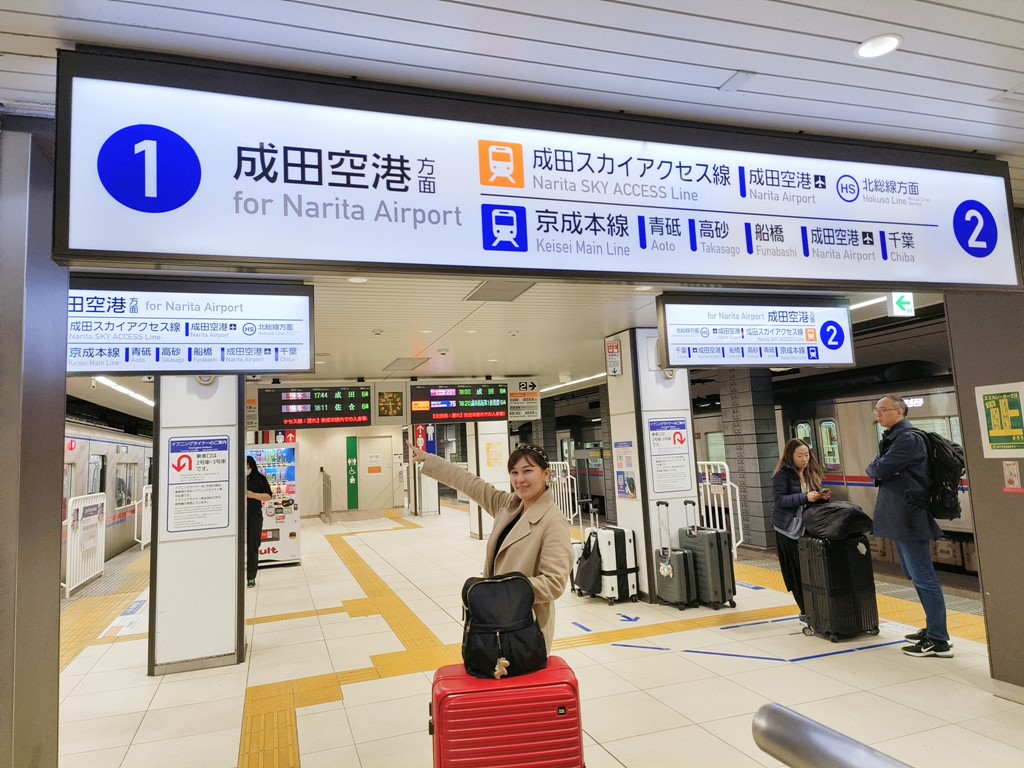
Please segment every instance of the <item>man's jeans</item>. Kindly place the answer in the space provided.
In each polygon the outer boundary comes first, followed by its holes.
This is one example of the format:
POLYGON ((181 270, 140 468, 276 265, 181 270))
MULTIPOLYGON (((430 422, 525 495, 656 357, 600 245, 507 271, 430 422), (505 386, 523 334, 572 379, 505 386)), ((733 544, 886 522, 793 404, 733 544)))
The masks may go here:
POLYGON ((948 642, 947 620, 944 597, 932 562, 930 540, 895 540, 900 560, 900 564, 905 574, 912 582, 917 592, 926 615, 926 635, 933 640, 948 642))

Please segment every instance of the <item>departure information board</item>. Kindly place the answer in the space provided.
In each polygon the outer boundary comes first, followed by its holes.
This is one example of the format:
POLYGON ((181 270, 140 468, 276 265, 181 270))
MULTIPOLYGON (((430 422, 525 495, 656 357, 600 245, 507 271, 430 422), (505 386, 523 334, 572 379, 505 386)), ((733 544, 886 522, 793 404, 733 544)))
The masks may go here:
POLYGON ((439 385, 410 385, 411 423, 416 424, 441 422, 492 421, 508 420, 508 389, 506 383, 484 382, 482 383, 439 385))
POLYGON ((258 421, 260 430, 287 428, 341 427, 369 425, 371 416, 371 392, 369 386, 312 386, 297 388, 258 389, 258 421))
POLYGON ((663 361, 670 367, 742 366, 749 367, 839 366, 854 364, 852 330, 848 306, 845 302, 832 300, 820 303, 805 300, 797 303, 765 297, 727 297, 710 299, 668 295, 658 297, 659 333, 663 361))

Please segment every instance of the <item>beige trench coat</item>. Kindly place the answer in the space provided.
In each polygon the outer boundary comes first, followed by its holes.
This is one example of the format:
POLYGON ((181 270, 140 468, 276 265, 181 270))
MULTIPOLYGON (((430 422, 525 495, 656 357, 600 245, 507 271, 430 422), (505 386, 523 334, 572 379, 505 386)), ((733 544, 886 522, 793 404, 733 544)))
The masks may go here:
POLYGON ((550 654, 554 633, 554 602, 565 592, 573 562, 573 554, 568 523, 560 509, 555 505, 550 491, 546 491, 534 502, 509 533, 496 555, 494 550, 500 533, 521 510, 522 502, 512 493, 501 491, 475 475, 434 455, 429 455, 423 465, 424 474, 464 493, 495 519, 493 529, 487 543, 484 571, 484 577, 516 571, 528 576, 536 596, 534 610, 550 654))

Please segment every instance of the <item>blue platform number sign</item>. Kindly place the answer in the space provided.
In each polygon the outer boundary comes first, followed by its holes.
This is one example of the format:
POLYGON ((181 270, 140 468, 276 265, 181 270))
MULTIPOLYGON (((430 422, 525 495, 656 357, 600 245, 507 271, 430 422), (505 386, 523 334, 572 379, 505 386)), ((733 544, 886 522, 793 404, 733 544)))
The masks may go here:
POLYGON ((980 259, 992 254, 998 239, 998 227, 990 210, 980 202, 973 200, 966 200, 959 205, 954 212, 953 221, 954 234, 961 247, 970 255, 980 259))
POLYGON ((162 213, 174 210, 186 204, 197 192, 201 178, 201 165, 197 154, 187 141, 175 132, 156 125, 139 124, 120 129, 105 141, 98 154, 97 167, 100 181, 111 196, 124 206, 145 213, 162 213))
POLYGON ((833 350, 837 350, 841 348, 845 340, 845 334, 841 325, 834 321, 828 321, 823 323, 819 331, 819 338, 822 344, 827 348, 833 350))

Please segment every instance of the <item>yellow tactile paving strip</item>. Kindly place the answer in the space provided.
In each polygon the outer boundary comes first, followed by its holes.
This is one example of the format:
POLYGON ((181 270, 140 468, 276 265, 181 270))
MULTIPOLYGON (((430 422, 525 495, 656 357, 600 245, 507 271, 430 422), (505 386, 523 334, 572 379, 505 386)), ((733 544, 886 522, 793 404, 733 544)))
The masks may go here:
MULTIPOLYGON (((354 534, 338 534, 325 537, 367 596, 345 602, 338 607, 248 619, 249 625, 346 612, 351 617, 381 615, 404 646, 404 651, 371 656, 372 667, 247 688, 239 756, 239 768, 300 768, 296 708, 342 701, 345 685, 419 672, 430 672, 443 665, 460 662, 460 645, 444 645, 354 550, 345 538, 354 534)), ((120 638, 95 639, 148 585, 148 558, 141 558, 131 567, 135 573, 118 594, 81 599, 62 614, 61 661, 62 669, 88 645, 115 642, 120 638)), ((671 633, 796 615, 795 605, 749 611, 735 610, 641 626, 634 626, 555 640, 554 651, 653 638, 671 633)), ((878 594, 879 615, 885 619, 911 626, 923 626, 924 618, 920 604, 878 594)), ((737 562, 735 570, 738 581, 778 591, 786 591, 780 572, 737 562)), ((986 642, 983 618, 950 610, 948 617, 950 632, 957 637, 986 642)), ((420 527, 403 516, 404 510, 385 510, 383 514, 397 525, 389 532, 420 527)), ((124 639, 140 639, 139 634, 124 639)))

